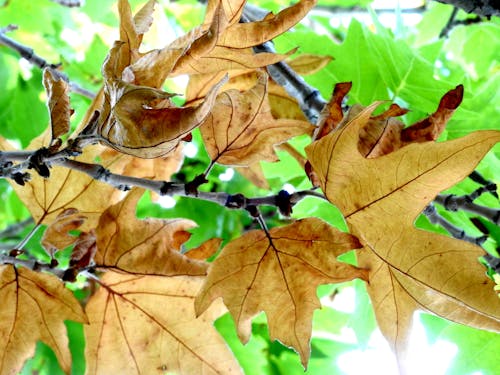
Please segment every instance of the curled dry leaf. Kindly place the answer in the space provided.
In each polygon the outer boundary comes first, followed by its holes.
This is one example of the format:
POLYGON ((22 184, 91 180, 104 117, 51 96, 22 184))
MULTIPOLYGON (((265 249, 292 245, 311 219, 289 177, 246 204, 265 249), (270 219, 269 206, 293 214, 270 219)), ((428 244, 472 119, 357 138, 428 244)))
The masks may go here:
POLYGON ((104 109, 100 118, 97 131, 104 143, 123 153, 144 158, 153 158, 165 155, 175 149, 181 140, 195 128, 201 124, 208 114, 212 107, 219 89, 225 83, 225 79, 212 87, 202 103, 196 106, 186 107, 176 107, 170 99, 174 95, 161 90, 145 86, 139 86, 119 80, 113 78, 114 65, 120 49, 123 44, 117 43, 112 49, 103 67, 103 72, 107 80, 106 84, 104 109))
POLYGON ((79 303, 68 288, 55 276, 9 265, 1 265, 0 270, 0 298, 2 305, 0 312, 0 334, 2 338, 0 342, 0 375, 6 375, 17 374, 21 369, 24 361, 33 355, 35 351, 36 343, 40 340, 52 348, 63 370, 67 373, 71 371, 71 356, 68 346, 68 342, 64 320, 71 320, 84 323, 87 319, 79 303))
POLYGON ((259 161, 277 161, 277 156, 274 149, 274 145, 279 144, 295 136, 312 132, 313 127, 309 122, 283 119, 275 120, 271 114, 267 98, 267 75, 262 73, 257 83, 252 89, 242 93, 236 90, 231 90, 221 93, 218 97, 212 111, 200 128, 208 153, 213 162, 229 165, 247 166, 259 161))
POLYGON ((321 284, 342 282, 358 278, 366 279, 366 271, 336 260, 337 256, 351 249, 358 248, 360 244, 355 237, 339 231, 317 218, 307 218, 284 227, 271 229, 267 235, 264 231, 252 231, 229 243, 211 265, 207 279, 195 302, 195 308, 198 315, 206 310, 215 299, 222 297, 236 323, 240 339, 246 344, 251 333, 251 319, 261 311, 266 312, 271 339, 278 339, 286 345, 295 348, 301 357, 302 364, 306 366, 309 358, 313 311, 321 306, 316 294, 316 289, 321 284))
POLYGON ((213 321, 226 311, 221 303, 214 305, 202 315, 197 318, 194 312, 193 301, 202 281, 201 277, 191 276, 162 277, 158 276, 138 276, 113 272, 107 272, 100 281, 101 287, 89 300, 86 309, 90 324, 85 326, 86 349, 85 354, 88 374, 104 375, 113 374, 153 374, 166 372, 184 374, 241 374, 241 369, 224 341, 213 326, 213 321))
POLYGON ((46 229, 42 238, 41 243, 49 255, 53 256, 56 251, 64 249, 77 241, 78 237, 70 234, 70 231, 77 229, 85 222, 86 217, 73 208, 67 208, 60 213, 57 217, 46 229))
POLYGON ((320 184, 327 198, 340 209, 352 231, 365 246, 359 265, 369 268, 375 282, 368 286, 379 325, 398 355, 402 355, 405 351, 409 316, 418 307, 454 321, 482 329, 500 331, 500 302, 493 291, 493 283, 486 277, 484 267, 477 262, 477 258, 484 253, 482 249, 469 243, 444 236, 416 229, 413 224, 417 216, 436 195, 466 177, 494 144, 500 141, 500 131, 479 131, 455 140, 441 143, 429 142, 413 143, 387 155, 371 159, 363 158, 358 149, 360 129, 368 123, 376 103, 363 110, 339 130, 331 133, 306 148, 307 155, 319 178, 320 184), (399 306, 409 299, 414 302, 411 308, 399 306), (399 298, 402 293, 409 298, 399 298))
POLYGON ((143 192, 139 189, 133 189, 122 201, 112 206, 103 213, 96 229, 97 243, 97 252, 94 259, 97 267, 116 269, 136 274, 161 275, 205 275, 207 267, 205 263, 189 259, 179 252, 180 247, 189 237, 188 230, 196 225, 193 221, 183 219, 163 220, 150 218, 142 220, 136 219, 136 205, 143 192))
POLYGON ((52 140, 56 139, 68 132, 70 128, 70 118, 72 111, 70 107, 68 83, 60 77, 56 76, 51 68, 45 68, 43 72, 43 83, 47 93, 48 101, 47 105, 49 110, 52 135, 51 136, 52 140))

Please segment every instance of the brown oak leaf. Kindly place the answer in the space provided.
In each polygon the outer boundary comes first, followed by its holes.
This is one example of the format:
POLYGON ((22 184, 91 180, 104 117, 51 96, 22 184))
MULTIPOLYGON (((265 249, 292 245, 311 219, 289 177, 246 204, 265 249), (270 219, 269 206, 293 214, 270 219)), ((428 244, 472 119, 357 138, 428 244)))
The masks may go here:
POLYGON ((85 328, 86 347, 85 351, 87 374, 105 375, 112 374, 153 374, 166 372, 184 374, 242 374, 239 365, 224 341, 213 326, 213 321, 225 312, 223 304, 216 304, 199 317, 195 316, 193 301, 202 281, 202 277, 190 276, 179 276, 171 277, 130 275, 108 271, 100 281, 101 287, 90 299, 86 307, 89 323, 85 328))
POLYGON ((212 111, 200 128, 208 153, 214 163, 230 165, 247 166, 259 161, 277 161, 274 145, 282 143, 295 136, 312 132, 313 127, 310 123, 303 121, 283 119, 274 119, 270 112, 267 96, 267 75, 262 73, 256 85, 251 89, 245 92, 234 90, 225 91, 218 96, 212 111))
POLYGON ((0 312, 0 334, 2 338, 0 342, 0 375, 7 375, 17 374, 21 369, 24 361, 34 354, 37 341, 40 340, 52 348, 63 370, 68 374, 71 369, 71 356, 68 346, 68 341, 64 320, 71 320, 84 323, 87 319, 79 303, 73 295, 57 277, 45 273, 35 272, 23 267, 17 268, 10 265, 1 265, 0 270, 0 298, 2 305, 0 312))
POLYGON ((186 219, 177 219, 165 220, 149 218, 141 220, 136 218, 136 206, 139 199, 143 195, 143 190, 133 189, 123 200, 107 209, 101 216, 99 223, 96 229, 97 245, 97 251, 94 259, 97 267, 116 269, 137 274, 160 275, 205 275, 207 267, 205 263, 189 259, 179 252, 180 247, 189 237, 187 230, 194 227, 195 223, 186 219))
POLYGON ((206 310, 215 299, 221 297, 235 320, 241 341, 246 343, 251 333, 251 319, 261 311, 266 312, 271 339, 279 339, 283 344, 295 348, 301 357, 302 364, 306 366, 309 358, 313 311, 321 306, 316 294, 316 289, 321 284, 342 282, 358 278, 366 279, 366 271, 336 260, 337 256, 351 249, 358 248, 360 244, 355 237, 339 231, 317 218, 307 218, 283 227, 270 229, 269 233, 258 230, 249 232, 228 244, 211 265, 207 279, 195 302, 195 308, 198 315, 206 310))
POLYGON ((342 127, 307 147, 306 152, 327 198, 341 210, 351 230, 360 240, 365 247, 360 256, 360 266, 370 269, 370 284, 368 288, 381 329, 400 358, 404 358, 411 315, 416 308, 432 312, 442 317, 477 328, 500 331, 500 302, 493 291, 493 282, 486 276, 484 268, 476 259, 484 253, 481 248, 470 243, 414 228, 414 220, 439 192, 450 187, 468 175, 493 145, 500 141, 500 131, 479 131, 458 139, 441 143, 431 142, 413 143, 389 154, 375 158, 369 159, 360 154, 358 148, 360 129, 369 122, 376 103, 363 110, 342 127))

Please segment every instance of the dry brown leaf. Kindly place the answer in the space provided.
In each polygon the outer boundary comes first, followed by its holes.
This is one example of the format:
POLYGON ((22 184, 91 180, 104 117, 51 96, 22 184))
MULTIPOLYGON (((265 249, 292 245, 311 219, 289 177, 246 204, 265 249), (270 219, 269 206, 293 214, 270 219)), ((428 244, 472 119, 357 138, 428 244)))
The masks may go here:
POLYGON ((206 147, 207 151, 213 162, 229 165, 247 166, 259 161, 276 161, 277 157, 273 146, 281 143, 295 136, 312 132, 313 126, 307 122, 283 119, 275 120, 271 114, 267 98, 267 75, 262 73, 257 83, 251 90, 242 93, 232 90, 221 93, 218 97, 212 111, 200 128, 206 147))
POLYGON ((252 231, 229 243, 211 265, 207 279, 195 302, 197 315, 206 310, 215 299, 222 297, 236 323, 239 337, 243 343, 247 342, 251 333, 251 319, 263 310, 267 316, 271 340, 278 339, 286 345, 295 348, 301 357, 302 364, 306 367, 310 353, 310 342, 313 311, 321 306, 316 294, 316 289, 321 284, 342 282, 358 278, 366 279, 366 271, 336 260, 337 256, 351 249, 359 247, 359 243, 355 237, 339 231, 317 218, 307 218, 287 226, 271 229, 267 235, 264 231, 252 231))
MULTIPOLYGON (((372 256, 362 265, 371 267, 374 274, 380 269, 384 269, 384 275, 376 292, 370 292, 389 294, 383 290, 390 289, 395 296, 403 291, 422 308, 452 320, 478 328, 500 331, 500 302, 493 291, 493 283, 485 274, 485 268, 476 261, 484 250, 472 244, 415 228, 413 224, 417 216, 436 195, 466 177, 494 144, 500 141, 500 131, 479 131, 455 140, 441 143, 430 142, 414 143, 389 154, 373 159, 364 158, 358 151, 360 129, 367 124, 376 104, 363 110, 343 127, 319 140, 306 148, 307 155, 320 180, 320 185, 328 199, 342 211, 351 230, 360 240, 372 256), (372 261, 378 258, 385 263, 382 267, 372 261), (447 301, 439 305, 432 301, 447 301)), ((374 305, 378 323, 394 348, 404 353, 405 344, 407 312, 396 303, 390 307, 374 305), (394 322, 402 322, 400 326, 396 324, 396 338, 393 327, 394 322)), ((372 298, 376 301, 383 298, 379 295, 372 298)), ((394 300, 388 298, 386 304, 394 300)))
POLYGON ((70 128, 70 118, 72 111, 70 107, 68 83, 61 78, 54 75, 53 71, 49 68, 45 68, 43 72, 43 83, 47 93, 48 103, 47 103, 49 111, 52 135, 51 136, 52 140, 60 137, 68 132, 70 128))
POLYGON ((324 137, 338 127, 339 127, 344 117, 342 109, 342 101, 350 90, 352 86, 352 82, 342 82, 335 85, 330 101, 325 106, 321 112, 318 121, 317 128, 312 139, 318 140, 324 137))
POLYGON ((160 275, 205 275, 207 267, 205 263, 188 259, 179 252, 180 246, 189 238, 187 230, 193 228, 196 224, 190 220, 182 219, 163 220, 150 218, 142 220, 136 219, 136 205, 143 192, 139 189, 133 189, 122 201, 112 206, 103 213, 96 229, 97 243, 97 252, 95 256, 95 262, 98 267, 110 268, 137 274, 160 275))
POLYGON ((176 107, 169 98, 175 95, 151 87, 134 85, 114 78, 115 62, 118 55, 118 50, 124 45, 117 43, 111 50, 103 66, 103 72, 106 79, 105 102, 103 112, 100 118, 97 131, 104 143, 123 153, 143 158, 153 158, 165 155, 175 149, 181 140, 195 128, 201 124, 208 114, 212 107, 219 89, 226 80, 220 82, 211 88, 204 101, 200 105, 188 107, 176 107))
POLYGON ((268 89, 268 93, 269 103, 271 108, 271 112, 274 118, 279 119, 281 118, 286 119, 294 119, 296 120, 307 121, 307 119, 300 107, 300 106, 297 100, 289 95, 283 87, 272 80, 269 80, 268 89))
POLYGON ((192 249, 185 253, 185 256, 191 259, 200 260, 205 260, 210 257, 214 255, 219 249, 222 242, 222 238, 212 238, 203 243, 199 247, 192 249))
POLYGON ((77 229, 85 222, 86 217, 73 208, 67 208, 61 212, 53 222, 47 227, 41 240, 41 243, 49 255, 53 256, 56 251, 64 249, 77 241, 78 237, 70 234, 69 231, 77 229))
POLYGON ((276 37, 289 29, 302 19, 315 4, 315 0, 304 0, 286 9, 275 15, 271 14, 261 21, 246 23, 238 23, 244 2, 237 3, 214 1, 209 3, 202 34, 189 48, 186 52, 178 61, 171 75, 188 74, 202 74, 239 69, 255 69, 284 60, 289 54, 283 55, 268 53, 262 53, 256 54, 252 52, 251 47, 261 44, 276 37))
POLYGON ((21 369, 25 360, 34 355, 37 340, 41 340, 52 348, 63 370, 68 374, 71 369, 71 357, 64 320, 70 320, 86 323, 86 317, 79 303, 70 290, 65 288, 64 284, 55 276, 30 270, 22 267, 18 268, 10 265, 1 265, 0 270, 0 298, 2 305, 0 312, 0 363, 0 375, 6 375, 17 374, 21 369))
POLYGON ((93 261, 95 254, 97 250, 96 237, 95 230, 94 229, 89 232, 82 232, 78 237, 71 254, 70 261, 70 266, 75 268, 78 272, 82 268, 87 267, 93 261))
POLYGON ((295 58, 287 60, 287 64, 297 73, 301 75, 308 75, 313 74, 319 71, 324 68, 327 64, 334 59, 330 56, 324 56, 308 54, 301 54, 295 58))
POLYGON ((157 276, 136 276, 111 272, 107 272, 100 281, 102 286, 91 298, 86 308, 90 324, 85 327, 86 346, 85 351, 87 374, 103 375, 116 374, 130 375, 137 374, 177 373, 182 374, 240 374, 241 370, 236 360, 212 324, 225 310, 222 304, 214 305, 204 314, 196 318, 193 306, 195 295, 201 284, 203 278, 192 276, 161 277, 157 276))
POLYGON ((274 38, 288 30, 304 18, 309 11, 315 6, 317 0, 302 0, 291 6, 284 9, 275 15, 271 13, 266 16, 263 20, 254 22, 242 23, 234 23, 229 25, 223 34, 222 32, 217 41, 217 45, 227 47, 238 49, 246 48, 260 45, 274 38))
MULTIPOLYGON (((397 104, 392 104, 388 110, 377 116, 372 116, 365 126, 360 131, 359 151, 367 157, 373 158, 387 154, 407 145, 413 143, 424 142, 436 140, 445 128, 448 121, 462 100, 463 94, 463 86, 459 85, 454 89, 449 91, 443 96, 435 113, 424 119, 410 126, 405 128, 403 123, 393 117, 404 115, 408 110, 401 108, 397 104)), ((360 106, 353 106, 344 121, 348 121, 358 113, 364 109, 360 106)))

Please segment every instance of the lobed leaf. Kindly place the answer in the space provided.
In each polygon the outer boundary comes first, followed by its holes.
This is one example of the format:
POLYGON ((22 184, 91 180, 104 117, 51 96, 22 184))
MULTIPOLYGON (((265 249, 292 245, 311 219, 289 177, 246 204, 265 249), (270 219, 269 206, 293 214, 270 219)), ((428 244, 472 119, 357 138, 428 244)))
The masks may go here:
POLYGON ((423 308, 443 317, 479 328, 500 331, 500 302, 493 291, 493 283, 485 274, 485 269, 476 259, 484 253, 481 248, 466 242, 417 229, 413 225, 416 218, 428 203, 441 191, 448 188, 468 175, 493 145, 500 141, 500 131, 479 131, 455 140, 441 143, 429 142, 413 143, 386 155, 371 159, 365 158, 358 150, 361 128, 369 122, 376 103, 361 111, 344 126, 306 148, 307 155, 319 179, 321 187, 328 199, 342 211, 351 230, 366 247, 360 258, 360 265, 371 269, 369 290, 380 327, 400 357, 404 356, 411 315, 416 308, 423 308))
POLYGON ((267 315, 271 339, 278 339, 286 345, 291 346, 300 354, 302 363, 306 368, 309 357, 312 319, 313 311, 321 306, 316 294, 316 289, 321 284, 342 282, 358 278, 366 279, 366 271, 338 261, 337 256, 351 249, 360 247, 355 237, 339 231, 317 218, 307 218, 284 227, 274 228, 267 233, 263 231, 252 231, 229 243, 211 265, 207 279, 195 301, 195 307, 197 314, 203 313, 217 297, 222 297, 236 323, 240 339, 243 343, 247 342, 251 333, 251 319, 263 310, 267 315))
POLYGON ((68 342, 64 320, 71 320, 79 322, 87 322, 86 316, 79 303, 73 295, 57 277, 45 273, 35 272, 23 267, 17 268, 11 265, 1 265, 0 270, 0 297, 2 304, 0 311, 0 334, 2 338, 0 342, 0 375, 15 374, 20 371, 25 360, 34 354, 37 341, 41 340, 52 348, 63 370, 69 374, 71 367, 71 356, 68 346, 68 342))
POLYGON ((205 275, 207 267, 205 263, 189 259, 179 252, 180 247, 189 237, 188 230, 194 227, 195 223, 186 219, 176 219, 170 220, 150 219, 138 220, 135 215, 137 202, 144 192, 139 189, 134 189, 120 202, 112 206, 103 213, 96 229, 97 245, 97 251, 94 259, 97 267, 110 268, 136 274, 159 275, 205 275))
POLYGON ((194 314, 193 301, 202 281, 201 277, 189 276, 162 277, 158 276, 138 276, 107 271, 100 281, 101 286, 88 302, 86 309, 90 324, 85 327, 86 348, 85 353, 87 364, 86 374, 152 374, 166 372, 188 374, 237 374, 241 373, 238 363, 213 326, 213 321, 225 311, 222 304, 215 305, 198 318, 194 314))

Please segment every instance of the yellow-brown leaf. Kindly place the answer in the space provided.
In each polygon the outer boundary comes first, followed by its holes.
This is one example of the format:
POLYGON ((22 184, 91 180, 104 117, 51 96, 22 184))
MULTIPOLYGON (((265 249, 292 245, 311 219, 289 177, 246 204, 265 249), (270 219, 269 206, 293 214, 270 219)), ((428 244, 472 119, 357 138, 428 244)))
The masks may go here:
POLYGON ((184 219, 163 220, 150 218, 142 220, 137 219, 135 214, 137 202, 144 192, 139 189, 134 189, 120 202, 112 206, 102 214, 96 230, 97 242, 97 252, 95 256, 95 262, 98 267, 110 268, 137 274, 160 275, 205 275, 207 267, 205 263, 188 259, 179 252, 179 248, 186 239, 187 230, 195 226, 194 222, 184 219))
POLYGON ((477 258, 483 253, 482 249, 469 243, 417 229, 413 225, 416 218, 428 203, 441 191, 448 188, 468 175, 493 145, 500 141, 500 131, 479 131, 455 140, 441 143, 429 142, 413 143, 389 154, 371 159, 364 158, 358 150, 360 129, 368 122, 376 104, 364 109, 343 127, 319 140, 306 148, 307 155, 319 178, 321 187, 328 199, 342 211, 351 230, 361 241, 373 259, 377 258, 383 261, 383 265, 372 265, 372 273, 382 270, 385 276, 379 276, 378 292, 374 292, 375 286, 371 285, 371 294, 378 293, 398 295, 404 294, 417 304, 410 308, 401 308, 398 302, 387 308, 375 309, 378 321, 383 332, 400 352, 404 352, 409 316, 417 306, 449 319, 479 328, 500 331, 500 302, 493 291, 493 282, 486 276, 484 267, 477 262, 477 258))
POLYGON ((222 297, 236 323, 239 337, 244 343, 248 341, 251 331, 251 319, 263 310, 267 315, 271 339, 278 339, 286 345, 294 347, 300 355, 303 365, 306 366, 310 355, 310 342, 313 311, 321 306, 316 294, 317 285, 347 281, 356 278, 366 278, 366 272, 348 264, 337 261, 337 256, 351 249, 360 247, 356 237, 338 231, 326 223, 316 218, 307 218, 284 227, 270 229, 268 236, 264 231, 252 231, 229 243, 212 264, 206 281, 195 302, 195 307, 197 314, 205 311, 216 298, 222 297))
POLYGON ((235 90, 226 91, 219 95, 212 111, 200 128, 209 155, 213 161, 222 164, 230 165, 247 166, 259 161, 277 161, 277 156, 274 150, 274 145, 279 144, 295 136, 312 132, 313 127, 310 123, 302 121, 281 119, 275 120, 271 114, 267 98, 267 75, 262 74, 257 83, 251 90, 241 93, 235 90))
POLYGON ((1 265, 0 270, 0 298, 2 305, 0 312, 0 363, 0 375, 7 375, 17 374, 21 369, 24 361, 34 354, 37 341, 41 340, 52 348, 63 370, 68 374, 71 368, 71 356, 68 346, 68 342, 64 320, 71 320, 79 322, 86 322, 86 317, 79 303, 70 290, 65 288, 64 284, 55 276, 9 265, 1 265))
POLYGON ((308 75, 313 74, 319 71, 324 68, 327 64, 334 59, 330 56, 326 56, 307 54, 302 54, 297 57, 291 60, 287 61, 288 65, 297 73, 301 75, 308 75))
POLYGON ((86 346, 85 351, 87 374, 99 375, 120 374, 126 375, 163 373, 194 374, 241 374, 239 366, 226 344, 213 326, 213 321, 225 312, 222 304, 215 305, 196 319, 193 306, 194 299, 203 278, 181 276, 171 277, 149 276, 136 276, 111 272, 107 272, 100 282, 102 286, 91 298, 86 308, 90 324, 85 327, 86 346))

